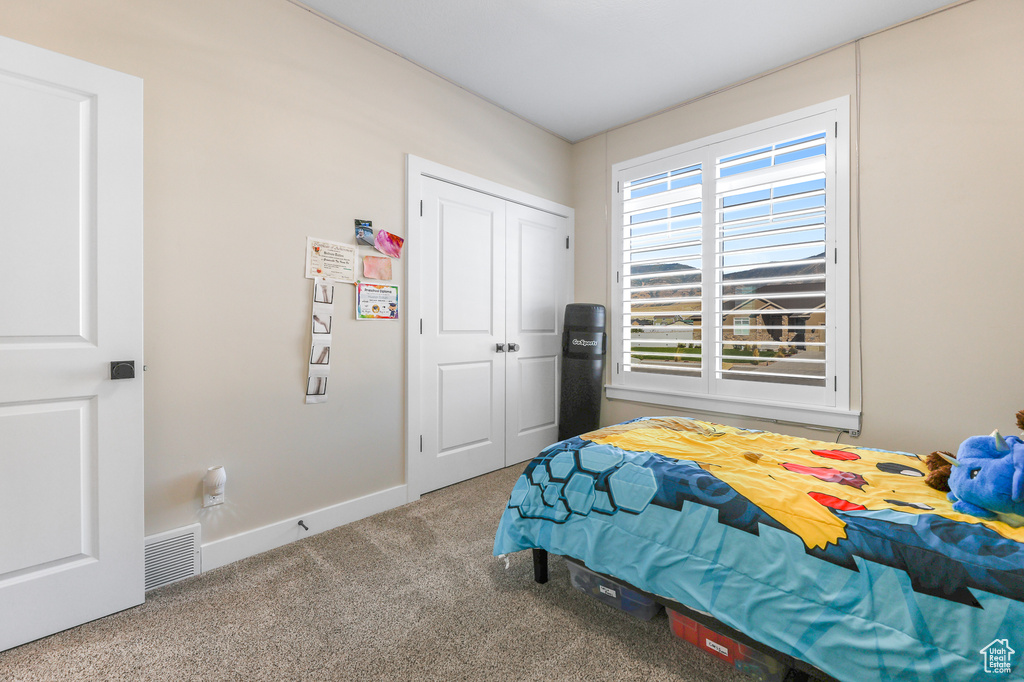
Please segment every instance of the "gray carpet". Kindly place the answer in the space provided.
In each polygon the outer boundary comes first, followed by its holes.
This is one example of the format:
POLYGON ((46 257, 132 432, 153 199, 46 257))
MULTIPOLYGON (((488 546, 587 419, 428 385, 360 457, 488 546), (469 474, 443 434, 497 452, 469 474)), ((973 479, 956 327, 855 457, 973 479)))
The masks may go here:
POLYGON ((149 593, 145 604, 0 654, 0 680, 414 680, 675 680, 710 682, 750 679, 671 635, 664 612, 647 623, 605 605, 570 587, 565 561, 553 556, 550 562, 551 580, 545 585, 534 584, 530 552, 513 554, 509 568, 490 554, 498 518, 522 464, 426 495, 420 501, 332 530, 149 593))

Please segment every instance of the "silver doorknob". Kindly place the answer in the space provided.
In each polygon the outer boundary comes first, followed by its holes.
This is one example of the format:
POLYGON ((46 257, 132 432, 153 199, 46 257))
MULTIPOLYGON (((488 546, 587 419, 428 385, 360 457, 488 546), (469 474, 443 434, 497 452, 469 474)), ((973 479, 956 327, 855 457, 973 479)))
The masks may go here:
POLYGON ((496 346, 496 352, 501 353, 505 352, 505 344, 501 343, 497 343, 496 346))
POLYGON ((508 347, 509 352, 516 352, 520 350, 520 348, 519 344, 514 343, 510 343, 509 342, 508 347))

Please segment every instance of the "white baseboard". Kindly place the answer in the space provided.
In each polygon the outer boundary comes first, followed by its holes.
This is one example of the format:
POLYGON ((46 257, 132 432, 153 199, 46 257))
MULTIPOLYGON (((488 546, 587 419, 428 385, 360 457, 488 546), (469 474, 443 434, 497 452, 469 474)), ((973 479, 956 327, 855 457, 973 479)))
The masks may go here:
POLYGON ((202 545, 202 571, 205 572, 254 555, 273 549, 308 536, 329 530, 402 505, 407 502, 407 485, 400 485, 281 521, 202 545), (300 519, 310 530, 303 530, 298 524, 300 519))

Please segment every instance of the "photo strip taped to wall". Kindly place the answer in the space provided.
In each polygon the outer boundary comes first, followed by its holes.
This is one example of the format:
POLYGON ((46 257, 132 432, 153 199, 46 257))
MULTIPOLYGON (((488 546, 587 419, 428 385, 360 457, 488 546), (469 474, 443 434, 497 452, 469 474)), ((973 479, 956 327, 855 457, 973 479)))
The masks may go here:
POLYGON ((314 280, 311 313, 311 347, 308 362, 308 375, 305 399, 306 404, 327 402, 327 387, 330 365, 331 345, 334 310, 334 283, 322 278, 314 280))

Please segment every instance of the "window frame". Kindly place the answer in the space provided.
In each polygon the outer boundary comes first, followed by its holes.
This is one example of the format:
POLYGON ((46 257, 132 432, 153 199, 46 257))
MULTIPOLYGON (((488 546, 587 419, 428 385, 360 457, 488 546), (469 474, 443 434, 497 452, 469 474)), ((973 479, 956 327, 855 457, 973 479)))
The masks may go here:
POLYGON ((611 381, 606 387, 606 397, 672 407, 859 431, 861 413, 850 409, 851 368, 850 132, 849 96, 825 102, 612 165, 612 204, 610 237, 611 269, 611 311, 609 359, 611 381), (826 379, 824 388, 714 379, 714 351, 721 338, 721 311, 717 308, 716 247, 718 241, 716 218, 717 159, 762 144, 777 143, 812 129, 826 128, 827 153, 826 214, 826 310, 834 312, 826 316, 826 379), (701 336, 703 349, 701 377, 689 377, 622 371, 624 345, 623 322, 624 292, 623 243, 625 188, 627 182, 698 163, 702 164, 701 336))

